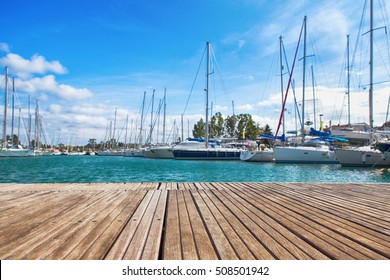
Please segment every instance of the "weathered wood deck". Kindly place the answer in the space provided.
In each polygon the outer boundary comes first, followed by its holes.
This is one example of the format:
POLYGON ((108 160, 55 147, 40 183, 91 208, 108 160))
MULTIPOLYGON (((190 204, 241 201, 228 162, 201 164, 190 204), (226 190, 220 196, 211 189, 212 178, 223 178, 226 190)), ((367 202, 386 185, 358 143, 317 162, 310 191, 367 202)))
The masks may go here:
POLYGON ((220 259, 285 259, 390 259, 390 184, 249 183, 88 183, 82 184, 0 184, 0 259, 220 259))

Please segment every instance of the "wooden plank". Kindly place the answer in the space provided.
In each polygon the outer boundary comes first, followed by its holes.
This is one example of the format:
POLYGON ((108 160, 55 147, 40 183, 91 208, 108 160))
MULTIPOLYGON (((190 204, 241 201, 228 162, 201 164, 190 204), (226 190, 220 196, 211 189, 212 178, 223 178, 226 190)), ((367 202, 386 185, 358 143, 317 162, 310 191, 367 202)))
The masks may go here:
POLYGON ((340 259, 367 259, 366 255, 360 253, 356 247, 360 247, 356 244, 353 245, 349 240, 338 235, 332 235, 332 231, 319 224, 310 222, 305 216, 295 212, 293 210, 281 205, 272 198, 267 197, 268 201, 261 196, 248 189, 250 191, 241 193, 241 197, 250 202, 252 201, 253 196, 257 198, 257 203, 263 206, 270 215, 274 215, 288 227, 292 229, 309 243, 314 244, 320 244, 321 249, 331 258, 340 259), (248 192, 252 195, 247 194, 248 192))
POLYGON ((109 251, 112 246, 117 238, 119 234, 132 217, 132 216, 145 196, 146 192, 142 191, 136 191, 134 192, 128 192, 128 196, 121 206, 117 208, 117 211, 110 216, 112 217, 108 217, 107 221, 102 221, 107 224, 111 222, 104 231, 104 232, 99 235, 95 231, 90 233, 91 234, 84 239, 89 240, 95 238, 94 242, 91 245, 79 259, 99 260, 103 259, 109 251), (118 213, 117 217, 114 215, 118 213))
POLYGON ((308 213, 307 217, 316 222, 325 226, 350 239, 351 239, 360 244, 384 255, 388 258, 390 258, 390 240, 387 235, 382 234, 367 228, 361 226, 346 219, 337 216, 329 212, 333 209, 327 209, 327 211, 322 211, 320 206, 316 201, 311 199, 304 202, 296 201, 293 195, 285 193, 281 195, 271 189, 267 190, 267 196, 272 196, 276 197, 285 205, 289 205, 290 208, 296 208, 301 213, 308 213))
POLYGON ((134 214, 123 229, 115 242, 112 246, 110 250, 105 257, 105 259, 123 259, 127 249, 133 237, 148 206, 153 195, 153 191, 148 191, 147 193, 134 214))
POLYGON ((168 191, 159 191, 160 195, 159 199, 153 218, 148 236, 142 254, 141 259, 148 260, 157 260, 159 256, 163 228, 166 210, 167 196, 168 191))
POLYGON ((152 197, 141 219, 132 239, 123 257, 123 259, 133 260, 137 260, 141 259, 146 242, 151 230, 152 221, 155 215, 156 211, 161 195, 161 191, 152 191, 152 197))
MULTIPOLYGON (((234 230, 251 253, 255 259, 274 259, 274 257, 256 238, 248 229, 246 226, 246 221, 245 217, 241 216, 236 216, 234 209, 229 207, 229 201, 227 200, 216 191, 207 192, 207 194, 234 230)), ((246 249, 239 247, 235 250, 237 250, 242 259, 251 259, 252 257, 244 255, 247 254, 241 251, 246 249)), ((236 205, 230 205, 235 206, 236 205)))
MULTIPOLYGON (((102 247, 101 245, 95 244, 96 240, 102 235, 109 225, 110 225, 123 209, 136 194, 134 193, 120 192, 116 192, 117 195, 111 199, 104 202, 104 204, 99 205, 84 216, 82 226, 78 227, 76 230, 65 232, 58 238, 61 242, 50 254, 45 255, 45 259, 85 259, 84 255, 88 252, 92 245, 96 245, 97 248, 102 247)), ((107 250, 111 243, 105 243, 102 251, 107 250)), ((124 222, 122 220, 122 227, 124 222)), ((101 253, 99 257, 101 258, 101 253)))
MULTIPOLYGON (((68 240, 76 235, 74 234, 82 229, 88 229, 88 224, 95 224, 90 222, 97 215, 101 212, 100 210, 115 199, 120 193, 106 192, 101 194, 104 194, 88 206, 90 207, 83 208, 79 206, 72 208, 76 211, 65 210, 57 219, 62 220, 67 220, 67 223, 61 222, 53 231, 53 227, 50 223, 42 225, 42 234, 45 236, 36 240, 37 242, 30 244, 28 249, 23 249, 21 258, 26 259, 39 259, 44 258, 54 250, 56 250, 60 244, 64 244, 70 247, 73 243, 68 240), (104 203, 106 199, 108 203, 104 203)), ((77 236, 73 240, 75 244, 79 243, 83 235, 77 236)), ((59 258, 63 258, 67 250, 61 250, 59 258)))
MULTIPOLYGON (((243 260, 254 260, 255 258, 252 252, 248 248, 246 244, 240 236, 240 227, 243 227, 242 223, 233 223, 238 220, 233 218, 230 211, 218 203, 219 201, 217 197, 215 197, 211 191, 199 191, 199 195, 207 206, 209 210, 204 211, 209 211, 208 215, 212 215, 219 226, 223 234, 226 238, 231 247, 235 254, 231 257, 228 256, 228 251, 223 253, 220 251, 226 246, 220 246, 216 244, 216 247, 219 252, 219 255, 222 256, 223 254, 227 255, 225 259, 233 259, 236 257, 243 260), (219 206, 221 207, 217 207, 217 203, 219 206)), ((209 223, 206 218, 206 225, 210 224, 209 223)), ((197 202, 198 205, 203 203, 201 202, 197 202)), ((203 212, 202 214, 204 217, 205 215, 203 212)), ((210 228, 210 232, 212 231, 210 228)))
MULTIPOLYGON (((199 259, 203 260, 207 260, 218 259, 219 257, 216 252, 211 241, 203 222, 203 219, 197 210, 196 205, 194 201, 190 192, 183 192, 185 204, 190 218, 190 222, 196 246, 199 259)), ((185 210, 183 209, 179 209, 179 213, 185 210)))
POLYGON ((179 234, 181 244, 182 256, 184 260, 195 260, 199 259, 199 255, 196 246, 195 238, 193 230, 191 223, 191 218, 189 214, 184 195, 186 192, 180 190, 177 194, 178 212, 179 220, 180 236, 179 234))
MULTIPOLYGON (((84 210, 94 203, 95 200, 91 200, 91 196, 79 195, 63 195, 63 203, 57 202, 57 198, 53 200, 49 199, 45 200, 45 207, 40 204, 44 211, 39 211, 40 214, 33 218, 29 215, 31 214, 26 212, 25 219, 31 219, 25 221, 22 219, 13 227, 9 225, 4 225, 2 228, 9 231, 0 235, 0 255, 3 258, 15 253, 24 254, 29 251, 41 242, 42 238, 47 238, 51 233, 55 232, 61 228, 72 223, 67 218, 63 218, 64 213, 75 210, 76 212, 73 218, 80 214, 80 205, 84 205, 84 210)), ((95 194, 93 194, 92 199, 94 199, 95 194)), ((103 192, 101 195, 105 195, 103 192)))
MULTIPOLYGON (((280 259, 296 259, 297 257, 289 251, 293 251, 296 255, 300 256, 304 259, 309 259, 308 255, 303 253, 300 249, 294 246, 289 242, 274 229, 258 217, 267 214, 260 209, 250 206, 250 204, 257 205, 257 202, 253 201, 248 201, 249 205, 246 201, 242 202, 239 196, 231 192, 226 192, 220 191, 215 196, 221 197, 225 197, 224 202, 233 212, 238 217, 242 219, 248 230, 255 236, 262 246, 266 248, 268 252, 272 254, 273 258, 280 259), (289 250, 282 245, 288 245, 289 250), (278 243, 278 240, 283 240, 283 242, 278 243)), ((277 224, 277 220, 273 219, 270 223, 277 224)))
POLYGON ((182 254, 181 248, 180 229, 180 223, 179 218, 177 197, 178 191, 170 191, 168 194, 167 208, 167 212, 165 222, 165 231, 163 241, 162 255, 162 259, 171 260, 179 260, 183 259, 182 254))
MULTIPOLYGON (((217 221, 214 215, 205 203, 203 199, 198 192, 193 191, 192 194, 195 202, 203 219, 208 232, 214 245, 214 248, 218 251, 218 255, 220 259, 228 260, 232 260, 239 259, 234 249, 231 244, 231 240, 227 238, 227 237, 221 227, 220 224, 226 229, 229 226, 223 218, 217 221)), ((237 236, 233 236, 233 234, 230 234, 230 237, 238 240, 237 236)), ((215 211, 215 215, 218 215, 217 211, 215 211)), ((234 233, 234 231, 231 232, 234 233)))

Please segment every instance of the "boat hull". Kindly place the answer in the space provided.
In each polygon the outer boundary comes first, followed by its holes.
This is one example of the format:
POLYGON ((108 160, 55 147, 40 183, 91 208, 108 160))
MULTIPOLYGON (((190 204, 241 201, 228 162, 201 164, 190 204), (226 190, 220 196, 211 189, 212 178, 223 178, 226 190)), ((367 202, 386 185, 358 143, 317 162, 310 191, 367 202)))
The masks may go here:
POLYGON ((348 150, 339 149, 335 150, 336 156, 342 166, 349 167, 390 167, 390 160, 385 158, 385 157, 379 150, 359 149, 352 149, 348 150))
POLYGON ((241 152, 240 156, 240 160, 244 161, 253 162, 270 162, 274 159, 274 155, 273 150, 269 150, 271 149, 267 150, 249 151, 248 150, 242 151, 241 152))
POLYGON ((174 157, 173 153, 172 148, 171 146, 167 147, 163 147, 151 148, 150 150, 144 151, 144 157, 149 158, 168 159, 173 159, 174 157))
POLYGON ((180 160, 184 159, 191 160, 239 160, 240 156, 241 150, 237 149, 224 149, 212 148, 208 149, 204 148, 202 149, 173 149, 174 158, 180 160))
POLYGON ((337 164, 338 160, 335 157, 335 152, 326 147, 308 147, 303 146, 299 147, 274 147, 274 158, 276 163, 293 163, 316 164, 337 164))
POLYGON ((0 157, 29 157, 34 156, 34 152, 28 149, 0 149, 0 157))

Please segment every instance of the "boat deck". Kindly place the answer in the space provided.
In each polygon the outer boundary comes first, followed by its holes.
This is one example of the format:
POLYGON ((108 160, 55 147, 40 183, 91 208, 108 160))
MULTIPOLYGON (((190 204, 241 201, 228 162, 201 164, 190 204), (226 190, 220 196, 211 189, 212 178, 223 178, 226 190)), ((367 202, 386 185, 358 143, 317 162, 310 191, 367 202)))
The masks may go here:
POLYGON ((0 259, 132 259, 182 259, 186 260, 199 259, 247 260, 258 259, 274 260, 309 259, 390 259, 390 184, 333 184, 311 183, 96 183, 54 184, 0 184, 0 259))

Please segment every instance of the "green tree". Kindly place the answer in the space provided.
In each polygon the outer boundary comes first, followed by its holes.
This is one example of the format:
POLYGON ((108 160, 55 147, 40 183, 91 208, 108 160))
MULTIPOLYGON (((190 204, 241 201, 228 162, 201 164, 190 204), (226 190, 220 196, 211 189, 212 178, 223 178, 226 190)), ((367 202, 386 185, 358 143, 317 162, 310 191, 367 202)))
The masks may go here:
POLYGON ((273 135, 273 134, 272 130, 268 124, 266 124, 264 128, 261 128, 261 133, 264 134, 269 135, 273 135))
POLYGON ((235 116, 227 116, 224 122, 224 124, 226 136, 231 137, 236 137, 236 129, 237 117, 235 116))
POLYGON ((237 135, 239 139, 247 139, 256 140, 258 136, 260 133, 260 128, 253 120, 251 115, 249 114, 241 114, 236 118, 238 119, 237 128, 237 135))
POLYGON ((213 116, 212 116, 210 124, 210 132, 209 134, 211 138, 215 138, 218 137, 223 136, 224 132, 224 120, 221 113, 219 112, 218 112, 213 116))
POLYGON ((205 123, 202 117, 194 126, 193 132, 193 136, 196 137, 205 137, 205 123))

